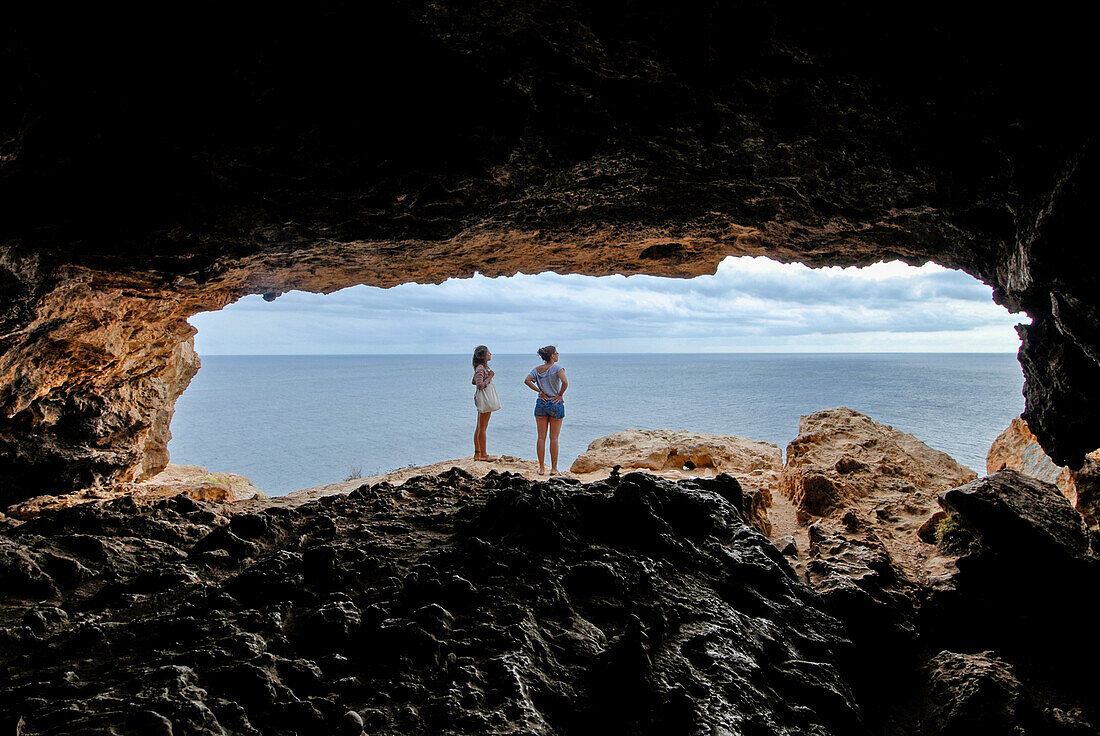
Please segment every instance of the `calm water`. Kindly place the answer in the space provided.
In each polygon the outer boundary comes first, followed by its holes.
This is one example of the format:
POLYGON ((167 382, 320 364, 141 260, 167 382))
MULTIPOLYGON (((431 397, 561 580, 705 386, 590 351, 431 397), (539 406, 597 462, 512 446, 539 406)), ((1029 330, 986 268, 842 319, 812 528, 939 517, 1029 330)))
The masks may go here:
MULTIPOLYGON (((864 354, 562 355, 570 382, 559 464, 564 470, 597 437, 630 428, 669 428, 738 435, 784 446, 797 435, 799 416, 842 404, 913 435, 981 473, 990 443, 1023 408, 1022 373, 1014 355, 864 354)), ((356 466, 367 476, 411 464, 419 465, 471 455, 475 416, 470 359, 465 356, 206 356, 196 378, 178 402, 169 449, 174 463, 207 465, 211 470, 242 473, 271 495, 342 480, 356 466)), ((538 356, 495 355, 492 365, 502 405, 488 427, 488 452, 534 458, 534 394, 521 383, 538 356)))

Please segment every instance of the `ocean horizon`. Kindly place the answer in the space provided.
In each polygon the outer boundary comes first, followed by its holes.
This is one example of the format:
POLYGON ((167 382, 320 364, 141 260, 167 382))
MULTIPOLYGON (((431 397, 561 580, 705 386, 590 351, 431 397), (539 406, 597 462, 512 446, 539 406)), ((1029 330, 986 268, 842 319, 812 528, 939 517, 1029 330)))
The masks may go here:
MULTIPOLYGON (((688 352, 669 350, 671 351, 633 352, 585 352, 569 353, 574 356, 635 356, 658 355, 706 356, 718 355, 739 356, 759 355, 794 356, 848 355, 853 356, 893 355, 900 356, 914 355, 937 356, 949 356, 992 355, 1017 357, 1017 351, 972 351, 968 352, 950 351, 856 351, 741 351, 737 352, 719 351, 688 352)), ((412 357, 416 356, 441 357, 467 356, 471 351, 460 352, 402 353, 200 353, 200 359, 213 358, 287 357, 412 357)), ((537 355, 532 351, 520 353, 493 352, 494 357, 537 355)))
MULTIPOLYGON (((558 466, 563 470, 597 438, 620 430, 665 428, 733 435, 774 443, 782 450, 798 435, 798 417, 826 408, 845 405, 912 435, 981 473, 990 443, 1023 409, 1023 375, 1014 353, 563 353, 561 362, 570 379, 558 466)), ((469 354, 434 353, 430 354, 377 354, 201 355, 203 366, 177 403, 169 447, 172 463, 206 465, 212 472, 240 472, 271 496, 345 479, 357 470, 364 476, 471 455, 475 411, 469 354)), ((534 394, 522 384, 527 372, 540 362, 536 355, 494 353, 495 382, 503 404, 488 426, 488 452, 535 458, 534 394)))

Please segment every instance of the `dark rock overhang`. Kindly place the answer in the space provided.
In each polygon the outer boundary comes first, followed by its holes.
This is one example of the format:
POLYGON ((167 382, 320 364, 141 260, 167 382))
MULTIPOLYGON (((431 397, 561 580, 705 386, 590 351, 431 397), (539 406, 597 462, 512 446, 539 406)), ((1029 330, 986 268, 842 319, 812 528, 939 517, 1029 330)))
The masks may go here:
POLYGON ((162 458, 172 406, 195 370, 186 317, 254 292, 271 296, 292 288, 327 291, 359 283, 379 285, 521 271, 694 275, 710 271, 725 255, 754 254, 819 266, 898 258, 962 268, 993 286, 995 300, 1033 318, 1021 331, 1028 422, 1054 460, 1073 465, 1100 443, 1100 342, 1095 260, 1086 225, 1096 189, 1095 121, 1085 113, 1092 67, 1084 22, 1054 6, 1027 18, 942 5, 894 6, 858 3, 797 9, 780 3, 520 3, 323 3, 297 13, 256 5, 137 16, 95 8, 62 19, 20 9, 4 24, 4 104, 0 116, 0 501, 153 471, 162 458))

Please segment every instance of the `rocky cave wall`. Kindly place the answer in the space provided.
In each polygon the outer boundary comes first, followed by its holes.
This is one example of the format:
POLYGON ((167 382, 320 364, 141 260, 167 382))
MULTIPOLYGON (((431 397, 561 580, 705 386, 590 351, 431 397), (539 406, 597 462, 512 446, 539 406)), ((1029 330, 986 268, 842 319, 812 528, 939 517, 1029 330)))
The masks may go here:
POLYGON ((172 406, 197 369, 187 317, 256 292, 271 298, 291 288, 326 292, 361 283, 379 286, 460 276, 543 271, 691 276, 709 272, 727 255, 761 255, 818 266, 900 259, 962 268, 993 286, 996 301, 1033 319, 1021 332, 1027 421, 1055 462, 1074 465, 1100 444, 1100 304, 1088 208, 1098 192, 1094 117, 1085 114, 1091 63, 1084 24, 1055 4, 1028 18, 994 17, 935 3, 887 8, 860 2, 809 10, 776 3, 389 2, 320 4, 307 16, 268 8, 197 6, 188 14, 131 16, 98 7, 48 19, 32 8, 13 11, 3 27, 0 150, 0 502, 152 473, 164 465, 172 406))

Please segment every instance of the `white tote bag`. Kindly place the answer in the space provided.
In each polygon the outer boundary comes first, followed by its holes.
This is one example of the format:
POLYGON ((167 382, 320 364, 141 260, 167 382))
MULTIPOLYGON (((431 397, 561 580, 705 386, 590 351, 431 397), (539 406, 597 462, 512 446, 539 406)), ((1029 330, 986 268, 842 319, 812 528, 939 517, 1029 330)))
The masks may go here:
POLYGON ((474 403, 479 413, 498 411, 501 407, 500 401, 494 385, 490 382, 486 387, 477 389, 474 396, 474 403))

